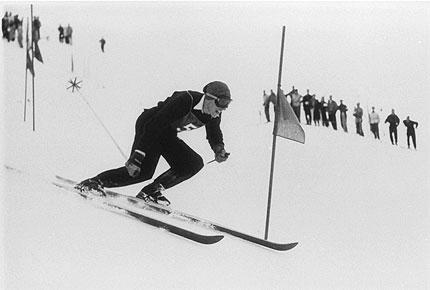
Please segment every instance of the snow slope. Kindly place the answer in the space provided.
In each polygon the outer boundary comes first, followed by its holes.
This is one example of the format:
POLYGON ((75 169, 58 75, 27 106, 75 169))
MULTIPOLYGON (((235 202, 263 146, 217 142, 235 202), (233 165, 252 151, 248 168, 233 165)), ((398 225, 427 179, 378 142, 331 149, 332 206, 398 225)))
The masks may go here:
MULTIPOLYGON (((73 48, 60 45, 56 40, 52 22, 50 40, 42 39, 40 44, 45 64, 36 63, 36 132, 31 129, 31 100, 27 102, 27 121, 23 123, 25 53, 12 44, 2 43, 5 73, 2 80, 2 238, 2 289, 370 289, 425 289, 429 287, 429 182, 428 178, 429 154, 425 124, 418 129, 418 151, 406 150, 404 132, 400 129, 398 148, 389 144, 388 136, 382 134, 382 141, 374 141, 366 130, 366 138, 326 128, 303 125, 307 136, 305 145, 278 138, 277 145, 270 229, 269 238, 274 241, 299 242, 297 247, 285 253, 271 251, 228 236, 218 244, 207 246, 196 244, 127 218, 103 210, 50 184, 56 174, 80 180, 123 164, 123 158, 88 106, 88 102, 127 155, 132 141, 134 121, 142 109, 171 94, 172 90, 189 88, 200 90, 207 80, 201 77, 195 87, 163 88, 158 91, 144 90, 158 86, 157 74, 140 75, 145 70, 154 71, 155 67, 142 68, 124 57, 125 45, 101 55, 98 47, 76 34, 73 48), (82 91, 73 93, 66 89, 68 80, 75 77, 84 81, 82 91), (75 72, 69 70, 71 54, 74 58, 75 72)), ((208 165, 194 178, 166 192, 174 207, 263 238, 264 231, 272 139, 272 124, 262 123, 258 115, 258 102, 237 99, 223 116, 223 130, 227 148, 232 153, 227 163, 208 165)), ((200 153, 207 162, 213 158, 202 129, 180 134, 182 138, 200 153)), ((125 194, 134 195, 144 184, 118 189, 125 194)), ((156 175, 168 167, 162 160, 156 175)))

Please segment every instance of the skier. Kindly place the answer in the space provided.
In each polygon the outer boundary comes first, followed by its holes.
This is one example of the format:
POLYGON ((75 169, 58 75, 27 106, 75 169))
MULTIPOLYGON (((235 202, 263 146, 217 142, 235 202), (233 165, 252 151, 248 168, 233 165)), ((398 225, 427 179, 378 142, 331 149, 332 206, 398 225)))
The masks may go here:
POLYGON ((191 177, 201 170, 204 164, 202 158, 183 141, 177 137, 177 132, 195 129, 205 125, 206 129, 206 137, 215 155, 215 161, 220 162, 226 161, 229 155, 224 149, 223 136, 220 128, 221 116, 222 111, 226 110, 231 100, 230 90, 224 82, 214 81, 207 84, 203 89, 203 93, 195 91, 177 91, 164 101, 158 103, 156 107, 145 109, 136 121, 134 142, 132 148, 130 157, 123 167, 103 172, 94 177, 84 180, 75 187, 82 192, 90 191, 104 195, 103 188, 120 187, 138 183, 151 179, 156 169, 160 156, 164 157, 171 168, 159 176, 151 183, 142 188, 136 197, 145 200, 169 206, 170 202, 162 193, 163 190, 170 188, 191 177))
POLYGON ((407 116, 406 120, 403 121, 404 124, 407 128, 407 144, 409 149, 410 147, 410 138, 411 136, 412 140, 415 150, 416 148, 416 141, 415 128, 419 127, 418 126, 418 122, 412 121, 409 116, 407 116))
POLYGON ((385 123, 389 122, 389 131, 391 143, 394 145, 397 145, 398 137, 397 132, 397 128, 400 122, 400 120, 396 114, 394 109, 392 109, 392 113, 386 118, 385 123))

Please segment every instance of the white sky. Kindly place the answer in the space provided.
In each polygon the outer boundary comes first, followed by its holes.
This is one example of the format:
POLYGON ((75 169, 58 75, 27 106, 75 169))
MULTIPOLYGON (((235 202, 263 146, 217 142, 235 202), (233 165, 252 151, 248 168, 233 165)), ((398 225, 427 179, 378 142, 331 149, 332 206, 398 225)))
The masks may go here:
MULTIPOLYGON (((36 2, 33 14, 41 16, 43 35, 57 39, 57 28, 61 19, 63 25, 71 24, 82 43, 86 44, 89 39, 98 47, 98 40, 103 36, 107 41, 106 50, 124 49, 124 43, 130 44, 117 63, 127 67, 134 67, 129 85, 137 85, 145 78, 159 78, 154 87, 141 88, 151 94, 161 93, 170 95, 171 91, 186 88, 200 89, 205 82, 215 79, 224 80, 231 86, 234 99, 260 101, 263 89, 276 89, 279 60, 281 31, 284 24, 287 28, 282 83, 286 91, 294 84, 303 95, 308 88, 319 97, 332 94, 335 100, 344 99, 351 110, 359 100, 363 107, 375 105, 384 108, 384 115, 394 107, 402 119, 408 114, 418 121, 424 121, 428 107, 430 64, 429 48, 430 24, 430 4, 425 2, 358 3, 330 2, 325 3, 309 2, 180 2, 94 2, 61 4, 52 2, 36 2)), ((24 3, 6 5, 15 13, 29 16, 29 6, 24 3)), ((78 39, 74 45, 79 46, 78 39)))

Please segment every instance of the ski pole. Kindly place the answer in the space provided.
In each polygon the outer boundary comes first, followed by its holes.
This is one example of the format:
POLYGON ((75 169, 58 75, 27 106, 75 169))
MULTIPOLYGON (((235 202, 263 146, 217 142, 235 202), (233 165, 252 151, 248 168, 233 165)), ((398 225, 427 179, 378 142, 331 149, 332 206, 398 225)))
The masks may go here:
MULTIPOLYGON (((217 160, 215 159, 212 160, 206 163, 207 164, 209 164, 217 160)), ((224 156, 227 157, 231 154, 227 152, 226 152, 224 156)))

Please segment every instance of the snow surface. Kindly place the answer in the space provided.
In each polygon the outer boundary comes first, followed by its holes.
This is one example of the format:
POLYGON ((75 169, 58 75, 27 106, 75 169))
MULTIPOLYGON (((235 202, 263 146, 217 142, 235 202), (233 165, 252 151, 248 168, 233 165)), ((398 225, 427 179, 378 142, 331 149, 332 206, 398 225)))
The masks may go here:
MULTIPOLYGON (((427 124, 421 122, 418 131, 418 151, 405 149, 405 131, 399 128, 399 147, 389 144, 386 126, 381 126, 381 141, 373 140, 364 124, 366 137, 356 136, 350 117, 349 134, 327 128, 303 125, 307 136, 305 146, 278 137, 269 239, 280 242, 300 242, 297 247, 287 252, 274 252, 228 236, 215 245, 200 245, 96 207, 82 199, 50 184, 56 174, 79 180, 124 164, 123 158, 89 107, 87 101, 127 155, 131 145, 135 119, 143 109, 170 95, 174 89, 200 89, 207 81, 206 76, 199 79, 195 87, 184 87, 174 79, 158 80, 164 72, 153 63, 148 67, 127 58, 127 43, 107 43, 105 55, 101 53, 97 44, 75 32, 73 48, 59 44, 56 38, 57 21, 43 24, 50 29, 50 40, 43 38, 39 43, 45 64, 35 63, 36 77, 36 131, 32 132, 31 93, 27 102, 27 121, 23 123, 25 51, 14 44, 2 43, 4 70, 2 77, 2 196, 1 203, 2 244, 1 289, 429 289, 429 158, 427 124), (68 80, 75 77, 83 81, 82 91, 73 93, 66 89, 68 80), (70 72, 71 54, 74 58, 75 72, 70 72)), ((167 195, 175 208, 260 237, 264 234, 272 139, 272 124, 263 123, 259 115, 260 103, 237 98, 223 116, 222 126, 227 150, 232 153, 228 161, 221 164, 211 163, 192 179, 168 190, 167 195)), ((204 129, 183 133, 179 135, 209 162, 214 156, 205 139, 204 129)), ((145 183, 119 189, 123 194, 134 195, 145 183)), ((163 160, 155 175, 165 171, 167 166, 163 160)), ((417 108, 425 113, 427 108, 417 108)))

